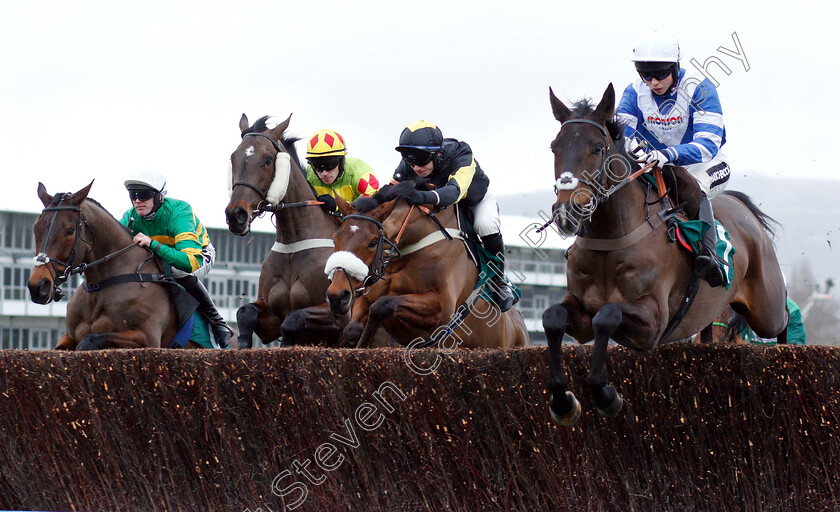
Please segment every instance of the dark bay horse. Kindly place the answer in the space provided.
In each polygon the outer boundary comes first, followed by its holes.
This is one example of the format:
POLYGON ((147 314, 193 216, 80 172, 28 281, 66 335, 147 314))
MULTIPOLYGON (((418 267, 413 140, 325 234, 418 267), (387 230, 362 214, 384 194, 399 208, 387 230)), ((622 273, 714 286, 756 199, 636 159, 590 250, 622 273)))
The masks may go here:
POLYGON ((337 202, 346 219, 333 238, 336 250, 324 269, 332 276, 327 295, 333 312, 344 313, 352 308, 352 319, 344 333, 347 343, 365 346, 372 332, 381 325, 401 345, 413 347, 435 344, 448 347, 454 345, 470 348, 511 348, 531 345, 521 313, 515 308, 503 313, 493 304, 479 297, 470 313, 465 312, 463 325, 453 321, 457 310, 478 295, 474 290, 479 278, 479 270, 468 254, 460 236, 454 207, 442 209, 437 217, 440 225, 418 207, 409 206, 401 197, 403 188, 413 189, 413 181, 386 187, 373 197, 354 202, 360 209, 341 201, 337 202), (442 231, 445 227, 451 240, 442 231))
POLYGON ((561 303, 550 306, 542 316, 551 358, 548 388, 552 396, 550 406, 552 416, 563 424, 572 425, 580 415, 580 404, 569 388, 562 369, 561 342, 566 332, 583 344, 595 338, 592 367, 586 381, 597 410, 606 417, 619 413, 623 402, 615 388, 607 382, 607 347, 609 338, 628 348, 650 352, 662 343, 683 339, 710 325, 727 303, 744 316, 755 332, 764 337, 784 336, 788 318, 783 278, 770 237, 772 221, 740 192, 726 192, 713 199, 715 216, 725 226, 735 250, 733 276, 730 287, 711 288, 702 280, 692 305, 678 324, 671 323, 683 303, 692 276, 693 256, 665 237, 666 223, 657 223, 659 199, 641 179, 628 181, 631 170, 626 159, 618 157, 623 153, 622 126, 613 119, 615 93, 611 83, 595 108, 586 100, 569 109, 549 91, 554 117, 563 124, 552 144, 557 195, 553 210, 556 227, 565 235, 579 235, 569 252, 567 268, 568 291, 561 303))
POLYGON ((149 251, 136 245, 127 229, 94 200, 87 197, 92 183, 73 194, 59 193, 54 196, 48 194, 44 185, 39 183, 38 194, 45 208, 33 227, 37 247, 36 266, 27 282, 32 302, 46 304, 61 297, 59 288, 71 271, 82 272, 86 283, 77 290, 68 303, 66 319, 67 332, 55 348, 69 350, 77 349, 169 347, 177 331, 177 320, 174 306, 170 302, 168 284, 125 282, 111 286, 105 284, 108 279, 132 274, 162 276, 162 270, 149 251))
MULTIPOLYGON (((271 128, 269 116, 262 117, 250 127, 247 116, 243 114, 238 125, 243 139, 231 156, 231 196, 225 212, 229 229, 233 234, 243 236, 249 233, 252 220, 264 212, 273 212, 276 229, 276 242, 262 264, 257 300, 240 308, 237 313, 239 332, 239 348, 251 348, 252 334, 256 333, 266 344, 280 337, 286 344, 318 344, 337 345, 349 316, 332 314, 326 302, 325 293, 329 283, 323 272, 324 264, 333 251, 332 236, 338 226, 338 221, 318 207, 313 191, 306 179, 294 147, 296 139, 285 135, 291 117, 271 128)), ((376 346, 390 346, 388 339, 378 335, 376 346)))

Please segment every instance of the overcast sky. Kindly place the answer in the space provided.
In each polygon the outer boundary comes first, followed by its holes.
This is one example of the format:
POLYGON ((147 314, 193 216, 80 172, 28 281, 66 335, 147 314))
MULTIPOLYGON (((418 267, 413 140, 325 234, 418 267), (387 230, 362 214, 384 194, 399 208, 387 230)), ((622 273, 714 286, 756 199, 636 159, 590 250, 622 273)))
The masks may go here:
POLYGON ((588 96, 598 99, 612 80, 619 94, 635 75, 630 59, 633 43, 643 31, 654 28, 672 31, 680 40, 684 68, 717 56, 731 74, 712 64, 709 69, 718 82, 729 142, 724 146, 735 172, 836 179, 840 173, 832 160, 836 140, 838 67, 833 58, 840 45, 835 21, 817 2, 797 1, 793 12, 766 6, 760 14, 730 2, 676 3, 625 1, 612 8, 605 2, 457 2, 271 1, 223 2, 44 2, 4 2, 0 24, 0 141, 3 157, 2 209, 39 211, 38 180, 51 192, 74 191, 96 179, 91 195, 118 217, 130 204, 121 183, 132 169, 153 168, 167 175, 171 197, 187 199, 207 225, 223 228, 228 157, 239 142, 238 119, 244 111, 252 121, 263 115, 293 116, 289 131, 302 137, 327 126, 344 134, 351 155, 367 161, 382 179, 389 179, 399 159, 393 148, 404 125, 422 118, 437 123, 446 135, 470 142, 497 195, 551 188, 554 182, 549 145, 559 127, 550 110, 548 86, 568 102, 588 96), (737 51, 735 33, 746 63, 719 50, 737 51))

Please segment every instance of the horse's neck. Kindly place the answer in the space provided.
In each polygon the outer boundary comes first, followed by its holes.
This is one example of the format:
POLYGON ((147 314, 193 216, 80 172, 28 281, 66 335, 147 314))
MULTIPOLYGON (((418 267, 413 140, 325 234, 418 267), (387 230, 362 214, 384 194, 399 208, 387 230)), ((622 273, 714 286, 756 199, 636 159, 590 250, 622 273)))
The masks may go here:
POLYGON ((585 223, 586 231, 585 236, 592 238, 618 238, 631 232, 646 220, 648 207, 646 205, 647 187, 642 180, 635 180, 617 190, 608 196, 606 200, 597 205, 589 221, 585 223))
MULTIPOLYGON (((102 209, 89 205, 84 213, 89 229, 87 235, 93 242, 93 246, 84 259, 84 263, 90 264, 134 244, 132 237, 119 222, 102 209)), ((148 251, 139 247, 135 247, 118 256, 111 259, 97 264, 85 270, 85 281, 97 282, 104 278, 122 274, 137 272, 139 266, 148 255, 148 251)), ((154 262, 144 264, 141 270, 147 273, 155 273, 160 272, 160 268, 154 262)))
MULTIPOLYGON (((291 208, 277 212, 275 217, 276 227, 276 241, 284 243, 291 243, 306 239, 321 238, 331 238, 337 227, 336 222, 318 206, 291 207, 291 208)), ((293 166, 290 172, 289 185, 283 203, 294 203, 315 199, 310 185, 297 166, 293 166)))
MULTIPOLYGON (((412 209, 408 205, 397 207, 383 223, 386 234, 394 241, 401 229, 403 231, 399 239, 399 246, 407 246, 418 242, 427 236, 440 229, 428 215, 416 206, 412 209), (410 217, 406 223, 406 217, 410 217)), ((457 227, 453 212, 455 207, 442 210, 436 215, 441 224, 446 227, 457 227)))

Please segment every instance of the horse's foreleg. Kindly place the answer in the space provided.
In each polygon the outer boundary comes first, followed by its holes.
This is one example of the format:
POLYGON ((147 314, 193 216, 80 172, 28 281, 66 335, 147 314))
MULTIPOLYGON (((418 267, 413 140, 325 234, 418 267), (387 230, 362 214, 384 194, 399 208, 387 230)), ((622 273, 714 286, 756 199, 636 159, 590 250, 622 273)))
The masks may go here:
POLYGON ((157 348, 160 344, 159 339, 157 345, 152 344, 146 333, 139 330, 130 331, 101 333, 91 333, 85 336, 83 340, 77 345, 76 350, 96 350, 108 348, 119 348, 124 349, 153 347, 157 348))
POLYGON ((574 394, 568 390, 568 382, 563 372, 562 357, 562 342, 567 329, 571 332, 578 334, 589 329, 588 317, 582 311, 580 302, 572 296, 567 296, 562 303, 550 306, 543 314, 542 321, 547 340, 549 352, 549 376, 547 388, 550 393, 550 412, 552 417, 561 424, 567 426, 576 423, 581 413, 581 406, 574 394))
POLYGON ((60 339, 58 343, 54 349, 57 350, 76 350, 78 343, 72 338, 71 338, 69 334, 64 334, 60 339))
POLYGON ((411 338, 418 333, 431 333, 440 325, 442 310, 439 293, 434 291, 424 293, 394 296, 385 296, 378 299, 370 306, 369 317, 359 343, 360 346, 366 346, 374 332, 385 319, 390 319, 394 325, 389 325, 389 331, 393 336, 402 338, 407 332, 411 338))
POLYGON ((609 303, 603 306, 592 319, 592 325, 594 336, 594 346, 591 370, 586 380, 598 412, 605 416, 615 416, 622 408, 623 400, 614 387, 608 383, 608 344, 610 337, 619 329, 623 339, 632 340, 632 345, 642 350, 651 350, 657 346, 660 326, 658 305, 654 298, 648 295, 630 303, 609 303))
POLYGON ((300 344, 316 344, 322 341, 331 346, 336 346, 346 322, 346 315, 338 316, 330 310, 329 304, 325 302, 324 304, 296 310, 288 315, 281 325, 281 331, 284 343, 291 345, 300 344))
POLYGON ((616 329, 622 322, 623 316, 620 305, 614 303, 610 303, 603 306, 594 316, 592 320, 594 335, 594 347, 591 370, 586 380, 592 394, 593 401, 599 413, 608 417, 615 416, 621 409, 623 405, 623 400, 612 385, 608 385, 607 368, 607 350, 609 339, 616 329))
POLYGON ((239 349, 245 349, 252 348, 253 334, 256 333, 264 343, 269 343, 281 336, 281 320, 275 315, 271 311, 268 307, 261 299, 257 301, 240 307, 237 313, 237 324, 239 331, 238 343, 239 349))

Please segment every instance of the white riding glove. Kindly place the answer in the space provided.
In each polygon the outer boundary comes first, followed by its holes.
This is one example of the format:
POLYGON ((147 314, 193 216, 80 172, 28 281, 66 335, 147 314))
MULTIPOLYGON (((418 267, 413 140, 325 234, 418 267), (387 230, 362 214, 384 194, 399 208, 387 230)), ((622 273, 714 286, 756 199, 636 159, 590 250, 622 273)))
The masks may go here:
POLYGON ((640 156, 637 162, 641 164, 646 165, 650 164, 655 161, 658 161, 658 166, 661 167, 670 161, 667 153, 657 150, 653 150, 640 156))

